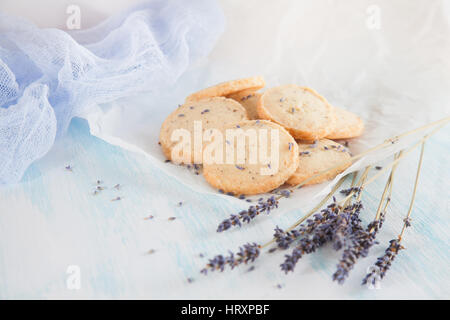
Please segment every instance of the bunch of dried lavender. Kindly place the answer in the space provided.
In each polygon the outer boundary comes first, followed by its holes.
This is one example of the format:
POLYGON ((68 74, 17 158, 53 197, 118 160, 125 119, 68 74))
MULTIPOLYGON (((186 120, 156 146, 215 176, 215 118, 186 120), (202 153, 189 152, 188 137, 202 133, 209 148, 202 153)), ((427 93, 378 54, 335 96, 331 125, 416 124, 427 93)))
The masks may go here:
MULTIPOLYGON (((363 205, 358 201, 343 208, 334 201, 323 210, 319 214, 315 214, 313 219, 308 219, 305 224, 300 226, 297 232, 301 235, 295 240, 299 241, 293 250, 290 255, 285 255, 285 260, 280 266, 283 271, 287 273, 294 270, 296 264, 303 255, 314 252, 327 243, 332 243, 333 248, 338 251, 342 249, 350 241, 354 246, 362 244, 361 235, 356 233, 362 231, 361 222, 359 215, 363 205)), ((277 244, 282 243, 277 239, 277 244)), ((282 248, 288 248, 285 244, 282 248)))
POLYGON ((337 269, 331 278, 341 284, 342 284, 348 276, 350 271, 353 267, 359 258, 367 256, 371 247, 379 242, 376 241, 376 236, 382 224, 382 219, 371 222, 366 229, 362 228, 360 223, 352 225, 352 230, 348 234, 348 245, 346 245, 338 264, 337 269))
MULTIPOLYGON (((414 150, 417 146, 422 145, 419 164, 417 171, 413 194, 408 212, 404 220, 404 224, 398 239, 391 240, 383 256, 378 258, 374 268, 363 280, 363 284, 374 283, 378 274, 382 279, 398 253, 403 247, 400 243, 406 228, 411 225, 410 217, 417 188, 419 175, 423 157, 425 141, 450 120, 448 117, 440 126, 424 137, 406 151, 402 150, 395 157, 393 162, 383 168, 376 168, 379 172, 366 181, 370 167, 366 168, 355 187, 355 174, 350 188, 341 190, 346 197, 338 203, 333 196, 333 202, 318 213, 317 212, 333 195, 341 185, 345 177, 340 180, 326 197, 310 212, 285 231, 277 226, 272 240, 262 245, 254 244, 247 244, 240 248, 237 260, 231 252, 229 257, 217 256, 211 260, 201 272, 206 274, 208 270, 223 270, 227 263, 232 269, 242 263, 252 262, 259 256, 260 250, 276 242, 276 248, 284 250, 290 248, 295 242, 295 246, 290 255, 286 255, 284 262, 280 265, 282 270, 286 272, 293 271, 299 259, 305 254, 312 253, 325 244, 331 242, 335 250, 344 250, 332 279, 342 284, 359 258, 367 256, 369 249, 377 243, 376 236, 383 224, 387 207, 390 202, 394 172, 400 160, 414 150), (377 179, 389 168, 392 169, 381 198, 374 220, 364 228, 359 216, 362 209, 360 198, 365 187, 377 179)), ((391 143, 397 141, 400 136, 387 141, 391 143)), ((280 199, 283 195, 278 198, 271 198, 276 200, 280 199)), ((412 131, 417 132, 420 128, 412 131)), ((274 248, 268 251, 272 252, 274 248)))

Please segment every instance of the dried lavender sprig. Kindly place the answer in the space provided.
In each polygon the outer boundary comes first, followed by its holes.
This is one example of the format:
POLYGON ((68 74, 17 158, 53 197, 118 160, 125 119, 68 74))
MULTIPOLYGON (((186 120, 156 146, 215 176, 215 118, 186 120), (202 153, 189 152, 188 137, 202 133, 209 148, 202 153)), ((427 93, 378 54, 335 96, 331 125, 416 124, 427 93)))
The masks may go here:
POLYGON ((417 191, 418 182, 420 174, 423 159, 425 144, 425 139, 422 143, 420 156, 416 174, 415 182, 411 199, 407 214, 404 220, 404 224, 402 228, 401 232, 399 236, 399 242, 402 239, 406 228, 411 226, 411 220, 410 216, 414 205, 415 198, 417 191))
POLYGON ((226 219, 220 223, 217 229, 217 232, 222 232, 234 226, 242 226, 241 220, 244 223, 248 223, 252 220, 258 215, 264 212, 268 215, 272 209, 278 208, 278 198, 286 196, 284 195, 277 196, 279 197, 272 196, 266 199, 267 200, 261 199, 259 200, 258 204, 250 206, 247 210, 243 210, 237 214, 233 214, 227 219, 226 219))
POLYGON ((398 255, 399 250, 404 249, 404 248, 400 243, 403 237, 405 231, 411 224, 410 216, 412 211, 417 190, 419 176, 423 160, 424 151, 425 143, 426 139, 422 139, 422 143, 420 156, 416 174, 415 182, 413 192, 411 199, 410 204, 401 232, 397 239, 390 240, 390 244, 386 250, 384 255, 378 258, 374 265, 374 268, 363 278, 362 285, 369 283, 375 284, 378 278, 383 279, 386 273, 389 269, 396 256, 398 255))
POLYGON ((296 230, 289 231, 285 231, 276 226, 274 234, 274 238, 277 244, 277 247, 281 249, 285 249, 289 248, 290 244, 296 240, 302 235, 300 231, 296 230))
POLYGON ((377 260, 374 265, 375 267, 364 277, 362 281, 362 285, 365 285, 369 283, 375 284, 379 276, 381 280, 386 274, 392 264, 392 263, 398 254, 398 252, 404 248, 400 243, 400 239, 393 239, 388 243, 390 243, 383 256, 377 258, 377 260))
POLYGON ((359 187, 351 187, 347 189, 343 189, 339 191, 342 194, 346 196, 350 195, 350 193, 353 193, 353 196, 357 197, 356 196, 361 193, 361 188, 359 187))
POLYGON ((209 262, 204 269, 200 272, 206 275, 209 271, 214 271, 218 270, 222 272, 227 265, 232 269, 241 264, 246 264, 250 262, 254 262, 259 256, 260 252, 260 246, 256 243, 247 243, 240 247, 238 252, 235 254, 230 251, 228 256, 218 255, 211 259, 209 259, 209 262))

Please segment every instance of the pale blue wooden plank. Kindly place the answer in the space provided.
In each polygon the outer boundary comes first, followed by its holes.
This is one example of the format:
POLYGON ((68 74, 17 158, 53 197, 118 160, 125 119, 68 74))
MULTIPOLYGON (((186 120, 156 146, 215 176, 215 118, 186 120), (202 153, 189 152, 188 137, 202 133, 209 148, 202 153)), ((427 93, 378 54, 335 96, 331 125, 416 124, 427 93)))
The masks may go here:
MULTIPOLYGON (((412 190, 417 153, 400 166, 395 183, 393 202, 380 238, 381 244, 373 249, 370 256, 359 263, 344 286, 339 286, 330 280, 339 255, 327 248, 301 261, 294 273, 286 276, 278 270, 284 253, 261 257, 252 273, 246 273, 244 268, 229 272, 203 276, 198 273, 207 259, 198 257, 201 252, 207 257, 233 249, 248 241, 264 241, 270 238, 275 224, 285 228, 303 214, 297 210, 285 212, 281 209, 268 216, 262 216, 252 225, 221 234, 215 232, 216 224, 229 214, 247 206, 223 196, 199 194, 151 166, 145 158, 110 145, 89 135, 86 122, 75 119, 66 137, 59 141, 50 154, 33 165, 27 172, 22 183, 0 188, 0 298, 249 298, 449 298, 450 279, 448 274, 449 256, 448 244, 449 182, 448 154, 450 129, 445 129, 427 144, 421 181, 413 214, 413 227, 407 230, 405 237, 406 250, 401 253, 378 290, 369 290, 358 285, 367 268, 383 251, 387 241, 399 233, 412 190), (66 285, 68 265, 79 265, 81 272, 81 290, 69 290, 66 285), (96 196, 91 194, 97 179, 101 179, 108 188, 96 196), (73 165, 73 173, 63 169, 66 164, 73 165), (123 186, 119 191, 111 189, 117 182, 123 186), (143 220, 150 214, 156 217, 152 220, 143 220), (124 197, 119 201, 110 201, 117 196, 124 197), (155 249, 155 254, 145 254, 150 249, 155 249), (194 283, 188 283, 187 277, 194 278, 194 283), (173 221, 167 221, 170 216, 178 217, 173 221), (276 284, 283 284, 282 289, 277 289, 276 284)), ((384 183, 380 180, 373 184, 363 198, 366 206, 363 217, 366 222, 373 217, 384 183)))

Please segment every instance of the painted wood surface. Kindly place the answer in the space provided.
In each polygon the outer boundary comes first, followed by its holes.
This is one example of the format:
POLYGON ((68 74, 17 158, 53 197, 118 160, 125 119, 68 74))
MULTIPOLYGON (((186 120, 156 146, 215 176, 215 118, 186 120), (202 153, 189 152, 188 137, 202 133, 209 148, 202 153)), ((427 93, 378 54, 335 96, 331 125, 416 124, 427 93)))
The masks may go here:
MULTIPOLYGON (((412 227, 407 230, 404 243, 407 249, 401 252, 378 290, 359 285, 367 269, 384 250, 388 241, 398 234, 408 207, 419 152, 410 155, 400 166, 394 185, 393 200, 383 229, 379 237, 381 244, 373 248, 368 258, 362 259, 351 273, 349 280, 342 286, 330 281, 339 256, 328 246, 300 261, 294 274, 285 275, 278 269, 284 253, 263 254, 252 272, 247 272, 248 267, 204 276, 198 273, 209 257, 233 249, 248 241, 263 242, 271 238, 274 225, 285 227, 303 215, 299 210, 282 213, 275 211, 269 216, 262 216, 252 225, 221 234, 215 232, 217 224, 229 214, 248 206, 221 195, 215 196, 200 194, 154 168, 145 157, 110 145, 90 135, 86 121, 75 119, 67 135, 59 141, 50 153, 31 167, 20 184, 0 187, 0 298, 61 298, 68 299, 91 298, 101 299, 105 298, 172 299, 176 298, 297 299, 326 298, 362 299, 373 298, 450 298, 449 213, 450 206, 449 187, 449 151, 450 131, 448 127, 431 139, 427 145, 416 203, 412 215, 412 227), (73 270, 80 270, 80 288, 73 287, 73 270), (97 180, 101 180, 106 189, 93 196, 97 180), (119 191, 112 187, 120 183, 119 191), (69 164, 73 171, 64 169, 69 164), (144 219, 152 214, 154 219, 144 219)), ((363 197, 365 208, 362 217, 367 223, 373 217, 385 182, 383 178, 371 185, 363 197)))

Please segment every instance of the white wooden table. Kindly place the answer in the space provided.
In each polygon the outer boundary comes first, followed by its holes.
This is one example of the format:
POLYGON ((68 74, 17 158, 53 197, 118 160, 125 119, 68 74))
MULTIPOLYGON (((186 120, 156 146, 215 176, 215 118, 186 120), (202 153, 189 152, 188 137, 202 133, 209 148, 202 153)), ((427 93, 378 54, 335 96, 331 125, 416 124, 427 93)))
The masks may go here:
MULTIPOLYGON (((278 269, 283 253, 265 254, 256 262, 254 272, 245 272, 249 267, 203 276, 199 272, 208 258, 250 241, 263 242, 271 237, 274 226, 286 227, 303 214, 298 211, 283 213, 275 211, 269 216, 261 216, 252 225, 220 234, 215 232, 217 224, 229 214, 247 206, 224 196, 199 194, 153 167, 143 156, 128 152, 91 136, 85 121, 75 118, 66 137, 59 141, 50 153, 31 167, 20 184, 0 187, 0 299, 23 298, 133 298, 160 299, 165 298, 238 299, 383 298, 450 298, 449 251, 449 154, 450 128, 444 129, 427 143, 420 184, 412 217, 414 225, 407 230, 404 243, 407 249, 401 252, 379 288, 371 290, 361 286, 360 282, 367 269, 384 250, 388 241, 399 233, 412 190, 417 152, 400 165, 394 185, 393 201, 380 237, 381 244, 373 248, 369 257, 361 260, 342 287, 330 280, 339 255, 327 247, 300 261, 295 272, 286 276, 278 269), (97 179, 107 188, 93 195, 97 179), (122 185, 118 191, 112 187, 117 184, 122 185), (73 171, 64 169, 69 164, 73 171), (144 219, 152 214, 154 219, 144 219)), ((373 217, 384 183, 380 180, 371 186, 363 198, 366 208, 362 216, 367 223, 373 217)))

